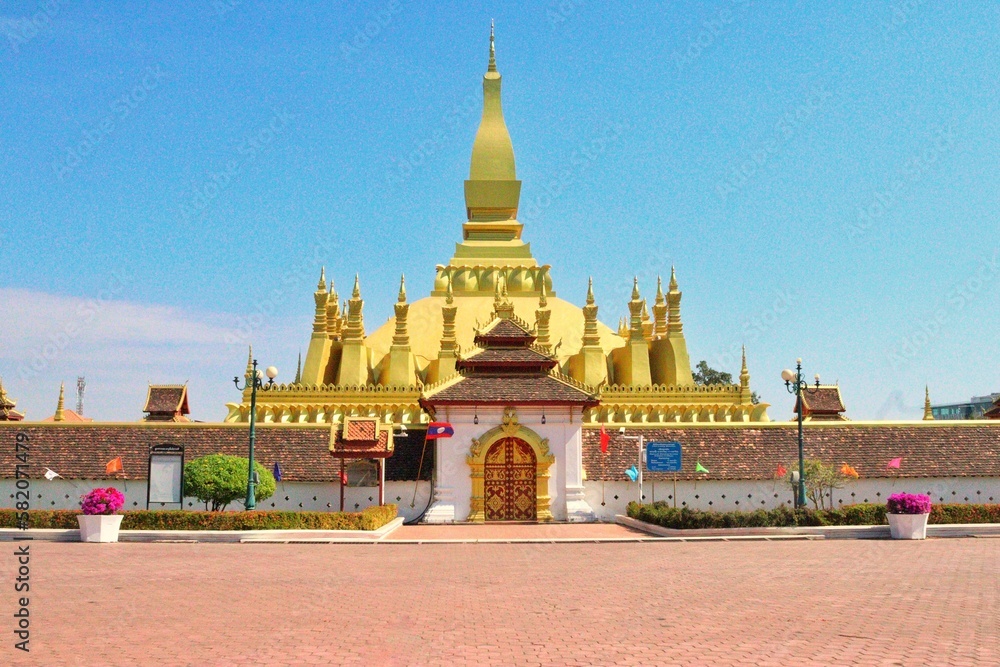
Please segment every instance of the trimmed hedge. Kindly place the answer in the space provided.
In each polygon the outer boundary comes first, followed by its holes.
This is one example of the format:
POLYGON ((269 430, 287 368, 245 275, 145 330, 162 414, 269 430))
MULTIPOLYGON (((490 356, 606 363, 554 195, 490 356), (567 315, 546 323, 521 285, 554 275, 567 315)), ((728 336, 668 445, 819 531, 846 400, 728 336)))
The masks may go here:
MULTIPOLYGON (((627 513, 629 517, 666 528, 683 529, 751 527, 778 527, 844 525, 887 525, 885 504, 856 504, 834 510, 794 509, 784 507, 768 510, 718 512, 673 507, 663 501, 641 505, 633 501, 628 504, 627 513)), ((932 506, 929 524, 980 523, 1000 523, 1000 504, 952 504, 932 506)))
MULTIPOLYGON (((273 529, 360 530, 377 530, 397 517, 397 506, 393 504, 368 508, 360 512, 301 512, 283 511, 221 512, 170 510, 137 510, 123 512, 122 530, 250 530, 273 529)), ((29 510, 29 528, 45 528, 74 529, 79 527, 76 517, 82 513, 77 510, 29 510)), ((0 527, 11 528, 17 527, 17 510, 0 509, 0 527)))

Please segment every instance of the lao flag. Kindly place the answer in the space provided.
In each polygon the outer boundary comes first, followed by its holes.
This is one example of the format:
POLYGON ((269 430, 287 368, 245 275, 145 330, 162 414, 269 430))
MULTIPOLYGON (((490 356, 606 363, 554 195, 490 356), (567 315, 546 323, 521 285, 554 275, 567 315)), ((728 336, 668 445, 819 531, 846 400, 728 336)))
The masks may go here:
POLYGON ((272 472, 275 480, 279 482, 282 481, 282 470, 278 462, 275 462, 273 466, 272 472))
POLYGON ((449 422, 432 422, 428 424, 426 439, 448 438, 454 436, 454 428, 449 422))
POLYGON ((606 431, 604 424, 602 424, 600 432, 600 448, 603 454, 608 452, 609 442, 610 439, 608 434, 606 431))

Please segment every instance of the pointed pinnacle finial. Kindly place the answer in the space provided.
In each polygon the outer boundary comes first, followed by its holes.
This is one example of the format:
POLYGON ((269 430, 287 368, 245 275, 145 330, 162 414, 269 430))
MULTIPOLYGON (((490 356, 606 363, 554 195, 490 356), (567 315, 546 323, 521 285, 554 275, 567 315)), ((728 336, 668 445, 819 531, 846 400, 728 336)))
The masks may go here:
POLYGON ((252 345, 249 345, 248 348, 247 372, 249 374, 252 370, 253 360, 252 345))
POLYGON ((64 421, 64 383, 61 383, 60 387, 60 391, 58 399, 56 411, 54 417, 54 421, 64 421))
POLYGON ((657 282, 656 303, 662 303, 663 299, 664 299, 664 295, 662 291, 662 280, 659 275, 657 278, 657 282))
POLYGON ((934 418, 929 395, 929 386, 925 384, 925 398, 924 413, 923 420, 934 420, 934 418))
POLYGON ((453 304, 454 300, 454 295, 451 276, 449 273, 446 294, 446 303, 449 305, 453 304))
POLYGON ((742 347, 742 365, 741 372, 747 372, 746 350, 745 343, 742 347))
POLYGON ((497 72, 495 56, 494 33, 494 23, 492 19, 491 20, 490 45, 489 54, 488 72, 497 72))
POLYGON ((540 292, 539 303, 539 308, 543 308, 547 307, 547 288, 543 279, 540 292))
POLYGON ((321 274, 317 286, 317 291, 322 291, 320 292, 326 291, 325 266, 321 268, 321 274))
POLYGON ((294 383, 299 385, 301 382, 301 376, 302 358, 301 351, 299 351, 298 358, 297 368, 294 383))
POLYGON ((588 280, 588 289, 586 299, 586 303, 589 305, 594 305, 595 301, 593 290, 593 280, 591 276, 588 280))
POLYGON ((640 296, 637 277, 634 277, 634 280, 632 294, 632 300, 639 300, 640 296))
POLYGON ((356 299, 360 297, 360 291, 359 274, 356 273, 355 281, 352 294, 352 297, 356 299))
POLYGON ((677 283, 675 267, 673 265, 671 268, 671 276, 668 288, 671 291, 676 291, 678 288, 678 283, 677 283))
POLYGON ((399 292, 398 297, 398 303, 405 303, 406 301, 405 279, 405 275, 401 274, 401 279, 399 292))

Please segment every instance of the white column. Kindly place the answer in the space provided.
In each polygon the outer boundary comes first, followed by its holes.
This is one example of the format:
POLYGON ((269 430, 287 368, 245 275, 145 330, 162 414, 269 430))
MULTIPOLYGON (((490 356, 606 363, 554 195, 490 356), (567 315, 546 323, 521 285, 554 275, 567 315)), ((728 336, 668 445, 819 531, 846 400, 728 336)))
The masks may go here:
POLYGON ((583 479, 582 454, 582 426, 579 419, 571 413, 571 423, 566 425, 565 470, 565 480, 566 520, 570 522, 588 522, 597 520, 596 514, 585 498, 585 491, 583 479))

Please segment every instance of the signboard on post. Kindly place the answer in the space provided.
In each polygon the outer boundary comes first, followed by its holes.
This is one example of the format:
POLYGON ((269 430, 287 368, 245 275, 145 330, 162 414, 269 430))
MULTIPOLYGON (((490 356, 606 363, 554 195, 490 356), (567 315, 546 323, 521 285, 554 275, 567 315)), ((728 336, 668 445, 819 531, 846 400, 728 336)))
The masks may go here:
POLYGON ((183 505, 183 481, 184 447, 176 445, 165 444, 154 446, 150 448, 148 472, 147 503, 147 510, 151 503, 183 505))
POLYGON ((681 470, 682 458, 681 443, 676 441, 662 441, 658 442, 648 442, 646 445, 646 467, 651 472, 676 472, 681 470))

